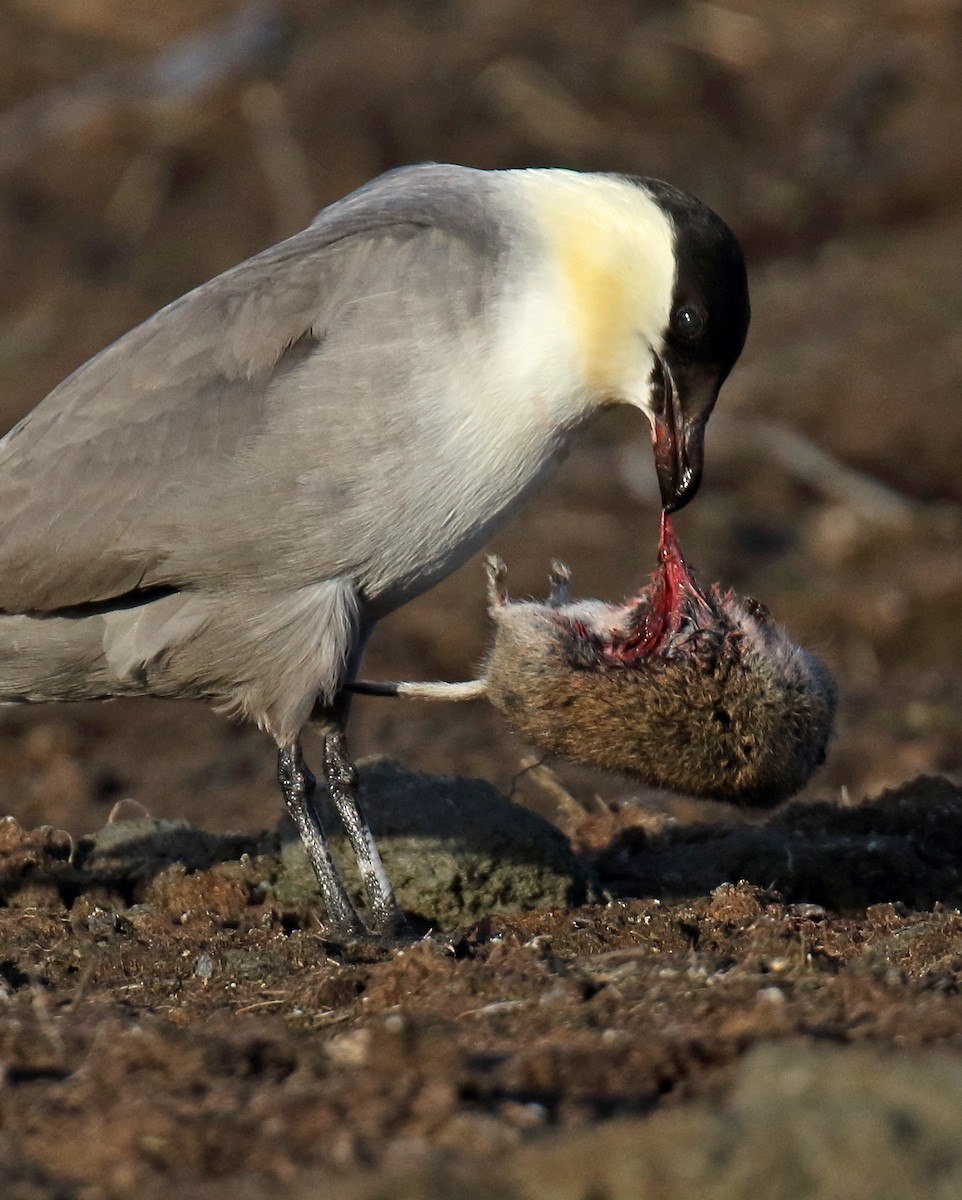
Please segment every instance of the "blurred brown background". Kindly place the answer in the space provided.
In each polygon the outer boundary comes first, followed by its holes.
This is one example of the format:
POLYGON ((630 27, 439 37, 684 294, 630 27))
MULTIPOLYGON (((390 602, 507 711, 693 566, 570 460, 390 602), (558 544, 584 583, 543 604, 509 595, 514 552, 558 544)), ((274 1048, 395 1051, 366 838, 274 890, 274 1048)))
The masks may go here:
MULTIPOLYGON (((821 653, 837 673, 843 697, 839 736, 811 794, 861 798, 920 771, 962 776, 962 656, 959 450, 962 443, 962 7, 957 0, 816 0, 811 4, 505 0, 336 1, 241 5, 224 0, 4 0, 0 13, 0 414, 5 429, 83 360, 170 299, 308 222, 316 210, 388 167, 431 158, 489 167, 552 165, 658 175, 691 189, 720 211, 739 234, 749 255, 755 317, 747 348, 709 429, 707 473, 700 497, 676 522, 687 555, 700 574, 762 598, 800 641, 821 653)), ((116 799, 134 795, 158 815, 186 815, 207 828, 261 828, 277 819, 271 743, 198 707, 143 701, 99 706, 10 708, 0 711, 0 811, 81 831, 100 824, 116 799)), ((510 565, 513 592, 543 594, 549 558, 568 560, 579 593, 617 599, 652 569, 658 508, 646 432, 637 413, 608 417, 581 442, 556 480, 495 543, 510 565)), ((395 754, 414 767, 481 774, 508 788, 526 751, 484 706, 443 709, 367 699, 356 704, 355 751, 395 754)), ((482 572, 477 561, 380 628, 364 665, 367 676, 463 678, 473 674, 485 643, 482 572)), ((587 803, 594 794, 661 803, 622 780, 563 770, 568 787, 587 803)))

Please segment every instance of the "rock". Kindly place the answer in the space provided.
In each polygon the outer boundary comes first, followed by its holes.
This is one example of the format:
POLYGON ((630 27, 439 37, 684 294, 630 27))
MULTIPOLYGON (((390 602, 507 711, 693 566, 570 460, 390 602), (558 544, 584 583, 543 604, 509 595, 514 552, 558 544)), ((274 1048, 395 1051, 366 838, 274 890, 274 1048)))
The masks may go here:
POLYGON ((158 819, 145 815, 128 819, 112 819, 98 830, 82 838, 78 845, 78 864, 87 872, 99 878, 135 879, 147 875, 152 876, 170 865, 179 864, 188 871, 202 870, 258 848, 254 838, 233 834, 221 835, 201 830, 183 820, 158 819))
POLYGON ((926 911, 937 902, 948 908, 962 905, 962 881, 958 866, 962 853, 962 789, 946 778, 922 776, 851 808, 828 802, 791 804, 760 825, 734 824, 668 826, 653 836, 640 829, 626 828, 598 857, 598 871, 607 886, 617 895, 644 895, 669 898, 710 891, 729 881, 746 880, 758 886, 774 888, 790 902, 815 904, 835 912, 860 913, 869 905, 895 901, 926 911))
POLYGON ((962 1194, 962 1063, 935 1053, 901 1053, 872 1046, 837 1047, 788 1042, 762 1046, 746 1056, 727 1106, 719 1112, 700 1105, 659 1112, 649 1119, 617 1121, 579 1135, 552 1139, 519 1152, 512 1171, 518 1200, 582 1200, 591 1195, 612 1200, 690 1200, 742 1200, 747 1196, 821 1200, 952 1200, 962 1194))
MULTIPOLYGON (((563 834, 546 820, 506 799, 490 784, 477 779, 440 777, 406 771, 391 762, 372 758, 359 766, 361 799, 399 901, 405 911, 440 929, 451 930, 488 914, 577 904, 586 898, 587 880, 563 834)), ((292 836, 282 836, 282 870, 274 883, 274 894, 283 903, 315 902, 318 890, 304 850, 291 829, 292 836)), ((323 818, 350 891, 361 900, 359 875, 333 814, 325 809, 323 818)))

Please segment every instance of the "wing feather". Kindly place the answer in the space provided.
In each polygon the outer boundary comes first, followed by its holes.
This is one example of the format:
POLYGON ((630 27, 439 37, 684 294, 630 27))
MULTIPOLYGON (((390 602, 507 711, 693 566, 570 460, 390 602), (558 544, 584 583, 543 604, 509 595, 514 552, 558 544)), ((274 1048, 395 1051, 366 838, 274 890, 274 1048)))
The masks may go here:
POLYGON ((411 434, 411 413, 402 411, 404 397, 413 400, 420 358, 455 330, 462 317, 481 311, 497 270, 504 235, 489 173, 430 166, 391 173, 324 211, 310 228, 236 267, 171 304, 76 371, 0 441, 0 609, 7 612, 40 612, 111 600, 141 588, 166 586, 202 588, 318 578, 351 568, 351 514, 359 507, 356 449, 369 461, 411 434), (319 469, 331 527, 305 540, 301 492, 306 475, 314 480, 313 504, 317 505, 319 469))

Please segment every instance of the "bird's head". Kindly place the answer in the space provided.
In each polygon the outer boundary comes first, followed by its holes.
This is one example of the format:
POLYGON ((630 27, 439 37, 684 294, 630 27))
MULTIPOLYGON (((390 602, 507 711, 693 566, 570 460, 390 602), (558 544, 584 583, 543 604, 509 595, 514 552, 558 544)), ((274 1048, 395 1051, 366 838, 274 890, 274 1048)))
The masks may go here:
POLYGON ((733 232, 712 210, 690 195, 661 181, 559 171, 531 172, 541 225, 546 232, 566 300, 581 380, 597 404, 628 404, 643 410, 650 422, 657 475, 665 511, 677 511, 695 495, 701 479, 705 426, 721 387, 743 348, 751 315, 744 258, 733 232))

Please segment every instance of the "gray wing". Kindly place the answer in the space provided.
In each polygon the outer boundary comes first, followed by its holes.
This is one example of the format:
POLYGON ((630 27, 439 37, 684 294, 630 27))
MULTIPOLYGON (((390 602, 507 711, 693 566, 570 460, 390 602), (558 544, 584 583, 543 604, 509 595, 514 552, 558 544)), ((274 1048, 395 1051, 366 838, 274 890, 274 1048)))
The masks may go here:
POLYGON ((0 442, 0 610, 35 613, 111 601, 157 587, 230 587, 246 580, 254 586, 290 585, 352 570, 351 514, 362 502, 358 492, 380 459, 418 433, 402 406, 425 348, 456 336, 458 323, 483 311, 486 290, 494 286, 503 234, 490 174, 434 165, 393 172, 324 211, 310 228, 227 272, 167 307, 77 370, 0 442), (305 545, 304 478, 312 479, 311 504, 327 513, 305 545))

